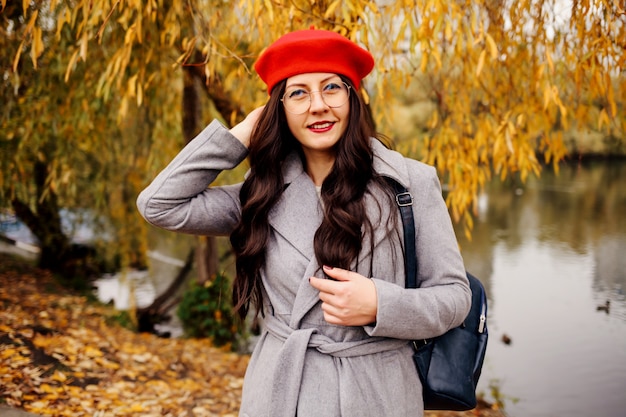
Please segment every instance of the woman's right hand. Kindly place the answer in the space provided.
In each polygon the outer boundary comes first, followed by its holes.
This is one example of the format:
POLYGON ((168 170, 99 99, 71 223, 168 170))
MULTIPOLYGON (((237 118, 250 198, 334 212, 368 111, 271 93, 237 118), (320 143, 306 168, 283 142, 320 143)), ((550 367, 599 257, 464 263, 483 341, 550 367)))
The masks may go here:
POLYGON ((250 139, 252 132, 256 126, 260 115, 266 105, 263 105, 253 110, 247 115, 245 119, 230 129, 230 133, 234 136, 247 148, 249 147, 250 139))

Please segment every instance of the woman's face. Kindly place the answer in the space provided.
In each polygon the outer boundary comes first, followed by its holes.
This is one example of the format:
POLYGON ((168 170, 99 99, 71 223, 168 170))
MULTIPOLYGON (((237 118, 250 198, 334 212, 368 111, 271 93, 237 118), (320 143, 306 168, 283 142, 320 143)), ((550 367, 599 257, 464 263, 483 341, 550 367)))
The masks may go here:
POLYGON ((301 145, 306 158, 324 156, 335 156, 335 146, 346 131, 350 109, 350 105, 348 95, 352 93, 337 74, 330 73, 307 73, 294 76, 287 79, 285 93, 283 100, 287 123, 291 132, 301 145))

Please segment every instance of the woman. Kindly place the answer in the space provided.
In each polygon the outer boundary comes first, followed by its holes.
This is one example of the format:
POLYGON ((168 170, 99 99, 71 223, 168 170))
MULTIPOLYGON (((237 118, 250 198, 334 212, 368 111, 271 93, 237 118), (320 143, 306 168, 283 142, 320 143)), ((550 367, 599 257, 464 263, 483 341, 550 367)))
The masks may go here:
POLYGON ((369 52, 336 33, 314 29, 288 33, 266 49, 254 66, 270 92, 269 102, 229 131, 216 120, 186 146, 138 197, 138 208, 148 222, 168 230, 205 235, 229 235, 236 255, 237 274, 233 286, 233 302, 242 319, 251 308, 263 317, 264 330, 254 350, 245 376, 240 416, 264 416, 418 416, 423 414, 420 385, 408 341, 433 337, 461 324, 470 307, 470 289, 435 169, 385 148, 376 137, 367 108, 359 92, 360 81, 372 70, 374 62, 369 52), (410 190, 415 200, 416 249, 419 260, 419 289, 404 289, 402 222, 386 177, 394 178, 410 190), (236 167, 248 156, 250 169, 243 184, 210 187, 220 171, 236 167))

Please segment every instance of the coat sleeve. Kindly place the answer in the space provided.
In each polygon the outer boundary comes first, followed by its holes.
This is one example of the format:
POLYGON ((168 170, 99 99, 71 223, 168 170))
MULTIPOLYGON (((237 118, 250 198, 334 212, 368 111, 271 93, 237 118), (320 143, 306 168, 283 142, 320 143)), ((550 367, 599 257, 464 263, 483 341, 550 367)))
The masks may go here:
POLYGON ((469 312, 471 301, 471 293, 464 266, 450 217, 442 195, 440 183, 434 168, 413 160, 409 170, 420 175, 412 175, 410 189, 415 198, 413 207, 416 232, 416 253, 418 261, 418 282, 421 288, 407 289, 389 280, 374 278, 378 300, 377 320, 375 324, 364 329, 371 335, 413 340, 425 339, 435 337, 461 324, 469 312))
POLYGON ((215 119, 175 157, 161 173, 138 195, 137 206, 141 215, 151 224, 168 230, 192 234, 211 235, 228 235, 236 225, 240 217, 239 184, 220 187, 208 187, 221 172, 236 167, 247 155, 247 148, 239 141, 222 125, 215 119))

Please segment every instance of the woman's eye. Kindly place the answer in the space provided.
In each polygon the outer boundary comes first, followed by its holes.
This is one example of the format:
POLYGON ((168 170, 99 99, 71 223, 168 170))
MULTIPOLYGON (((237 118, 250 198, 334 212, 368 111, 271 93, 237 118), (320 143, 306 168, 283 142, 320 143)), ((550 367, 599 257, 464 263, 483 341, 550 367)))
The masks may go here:
POLYGON ((306 91, 302 89, 298 89, 296 90, 290 91, 287 95, 288 98, 291 99, 300 99, 304 98, 308 95, 307 91, 306 91))
POLYGON ((323 91, 326 92, 332 92, 337 91, 342 89, 342 87, 340 84, 336 83, 330 83, 325 86, 324 85, 323 91))

